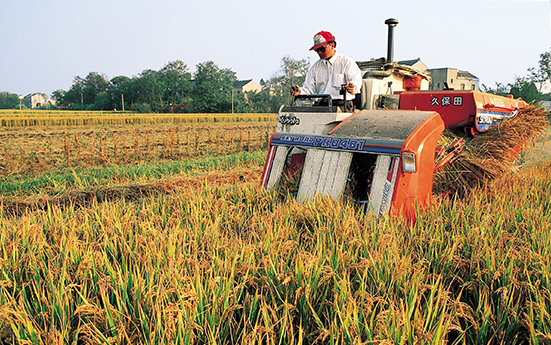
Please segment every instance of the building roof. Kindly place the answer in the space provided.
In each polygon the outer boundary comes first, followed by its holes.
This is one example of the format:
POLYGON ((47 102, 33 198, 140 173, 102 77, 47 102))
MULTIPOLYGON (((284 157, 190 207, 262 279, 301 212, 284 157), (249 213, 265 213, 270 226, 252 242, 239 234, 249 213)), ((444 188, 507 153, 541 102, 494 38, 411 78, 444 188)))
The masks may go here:
MULTIPOLYGON (((383 67, 386 63, 386 58, 382 57, 377 59, 372 59, 368 61, 358 61, 356 62, 358 66, 359 66, 361 70, 379 70, 383 68, 383 67)), ((412 66, 420 62, 422 63, 420 58, 416 58, 418 59, 414 59, 397 61, 395 62, 399 65, 412 66)))
MULTIPOLYGON (((378 70, 382 70, 386 64, 386 58, 382 57, 377 59, 372 59, 368 61, 357 61, 356 63, 362 72, 369 71, 378 70)), ((480 79, 468 71, 458 70, 454 68, 445 67, 443 68, 428 68, 427 71, 444 70, 452 69, 457 70, 457 77, 460 78, 477 81, 480 79)), ((396 64, 404 66, 409 66, 413 68, 417 64, 422 64, 426 69, 426 66, 421 61, 420 57, 415 59, 405 60, 396 61, 396 64)))
POLYGON ((418 59, 406 60, 402 60, 397 62, 398 64, 412 66, 419 62, 420 62, 420 58, 416 58, 418 59))
POLYGON ((472 79, 477 79, 478 81, 478 77, 474 76, 474 75, 467 71, 458 71, 458 76, 459 78, 472 79))
POLYGON ((480 79, 468 71, 463 71, 455 69, 457 68, 444 67, 442 68, 433 68, 429 69, 429 71, 444 70, 457 70, 457 77, 459 78, 475 80, 476 80, 480 79))
POLYGON ((41 93, 35 92, 36 93, 31 93, 23 97, 31 97, 35 95, 39 95, 45 98, 47 98, 47 95, 45 93, 41 93))
POLYGON ((386 58, 381 58, 377 59, 372 59, 368 61, 356 61, 356 63, 360 69, 360 70, 364 71, 365 70, 382 70, 386 62, 386 58))
POLYGON ((233 83, 233 87, 236 89, 239 89, 251 82, 254 79, 249 79, 247 80, 240 80, 236 81, 233 83))

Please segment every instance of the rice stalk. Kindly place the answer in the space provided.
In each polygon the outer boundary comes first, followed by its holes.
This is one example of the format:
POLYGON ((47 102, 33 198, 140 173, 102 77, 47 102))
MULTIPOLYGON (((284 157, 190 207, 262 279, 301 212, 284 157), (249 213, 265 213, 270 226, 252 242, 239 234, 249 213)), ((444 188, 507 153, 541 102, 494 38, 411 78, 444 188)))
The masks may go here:
MULTIPOLYGON (((502 177, 512 170, 520 156, 519 152, 528 148, 538 137, 542 135, 549 126, 548 113, 540 106, 531 105, 520 110, 516 116, 506 119, 486 133, 478 135, 468 141, 462 152, 453 160, 435 173, 433 189, 436 194, 445 193, 459 194, 464 196, 470 192, 473 188, 482 186, 502 177)), ((446 145, 461 136, 451 131, 446 130, 441 138, 440 145, 446 145)))

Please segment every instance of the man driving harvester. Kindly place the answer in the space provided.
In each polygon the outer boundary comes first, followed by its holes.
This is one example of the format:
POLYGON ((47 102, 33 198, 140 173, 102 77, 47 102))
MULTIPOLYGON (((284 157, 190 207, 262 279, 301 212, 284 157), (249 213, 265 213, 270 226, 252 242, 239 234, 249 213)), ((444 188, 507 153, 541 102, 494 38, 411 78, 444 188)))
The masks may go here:
POLYGON ((316 51, 320 59, 311 67, 306 76, 304 84, 302 89, 297 85, 291 88, 291 96, 306 95, 320 95, 325 94, 330 95, 333 100, 333 105, 340 106, 344 105, 344 96, 341 92, 341 89, 346 89, 346 111, 352 111, 355 94, 360 92, 362 80, 361 72, 355 61, 345 55, 337 53, 335 49, 336 45, 335 37, 329 31, 320 31, 313 37, 314 45, 309 49, 316 51))

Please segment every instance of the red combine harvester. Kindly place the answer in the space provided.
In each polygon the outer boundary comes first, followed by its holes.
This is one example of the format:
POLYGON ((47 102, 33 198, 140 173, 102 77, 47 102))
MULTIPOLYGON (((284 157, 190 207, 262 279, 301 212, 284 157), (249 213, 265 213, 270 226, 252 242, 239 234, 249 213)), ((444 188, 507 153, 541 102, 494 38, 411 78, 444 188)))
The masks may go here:
POLYGON ((464 132, 466 138, 484 133, 507 117, 515 116, 519 109, 528 106, 524 101, 475 91, 455 90, 428 90, 428 76, 413 68, 392 63, 392 32, 397 20, 390 19, 385 22, 389 25, 389 46, 387 59, 373 60, 367 63, 358 63, 364 74, 361 93, 354 100, 357 110, 352 113, 342 112, 340 107, 333 106, 331 96, 324 95, 296 96, 291 106, 282 106, 279 111, 277 131, 272 137, 260 184, 267 189, 275 188, 285 181, 294 179, 297 184, 296 196, 299 201, 308 201, 317 194, 338 199, 346 196, 366 205, 375 215, 384 215, 389 212, 402 214, 408 218, 414 217, 416 207, 422 207, 431 202, 434 172, 453 159, 464 148, 465 140, 461 139, 445 147, 436 147, 445 128, 464 132))

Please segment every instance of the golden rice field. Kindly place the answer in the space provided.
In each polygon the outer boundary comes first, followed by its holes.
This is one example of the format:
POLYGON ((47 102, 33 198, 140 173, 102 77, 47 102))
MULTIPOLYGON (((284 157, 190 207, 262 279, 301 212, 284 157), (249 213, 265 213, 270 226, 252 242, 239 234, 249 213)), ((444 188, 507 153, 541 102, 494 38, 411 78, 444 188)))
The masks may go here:
POLYGON ((124 112, 80 111, 48 110, 0 110, 0 127, 21 127, 44 126, 67 126, 90 125, 110 125, 133 124, 172 123, 223 122, 265 122, 276 121, 277 114, 259 114, 255 113, 247 114, 230 114, 226 113, 216 114, 161 113, 154 113, 148 114, 124 112))
POLYGON ((21 122, 16 126, 0 126, 0 176, 15 174, 35 173, 58 168, 101 166, 120 164, 141 163, 228 154, 236 152, 258 150, 266 147, 275 128, 275 118, 273 114, 227 114, 129 114, 142 120, 131 122, 117 121, 128 116, 115 113, 85 112, 82 118, 75 112, 64 113, 60 111, 23 111, 4 116, 0 110, 1 121, 11 117, 18 118, 21 122), (70 124, 65 121, 77 115, 79 120, 70 124), (40 121, 47 124, 27 125, 28 121, 40 121), (86 118, 102 119, 100 121, 87 121, 86 118), (161 117, 163 121, 154 122, 161 117), (35 116, 35 120, 29 120, 35 116))
MULTIPOLYGON (((141 194, 121 194, 109 199, 88 195, 87 202, 68 196, 63 203, 51 202, 12 214, 3 206, 0 217, 0 343, 43 344, 550 344, 551 336, 551 161, 542 158, 546 142, 538 142, 527 156, 533 164, 486 186, 476 187, 465 199, 439 197, 430 208, 419 212, 415 225, 393 217, 377 219, 355 204, 320 198, 304 205, 257 187, 262 161, 244 161, 187 179, 162 179, 142 186, 141 194)), ((243 132, 242 150, 251 130, 251 154, 263 146, 254 146, 253 132, 264 133, 273 129, 254 122, 245 129, 242 122, 212 123, 186 129, 180 124, 121 125, 109 147, 121 149, 124 135, 127 143, 132 143, 132 135, 139 129, 139 156, 146 156, 145 134, 167 139, 171 130, 184 144, 198 132, 213 136, 198 153, 179 157, 200 164, 205 159, 224 159, 237 153, 217 153, 215 133, 243 132)), ((58 149, 56 170, 76 169, 75 132, 80 139, 94 127, 48 126, 0 128, 1 135, 28 140, 19 148, 15 139, 4 150, 27 150, 41 140, 25 137, 24 133, 47 133, 58 149), (64 152, 66 136, 69 149, 68 162, 64 152)), ((92 151, 91 138, 81 149, 82 170, 105 165, 100 161, 83 159, 84 153, 92 151)), ((114 158, 109 164, 146 165, 146 160, 114 158)), ((162 157, 161 150, 152 157, 168 164, 172 159, 162 157)), ((1 179, 5 180, 21 173, 14 168, 1 179)), ((41 198, 41 193, 29 192, 27 198, 41 198)), ((133 154, 133 146, 128 144, 127 155, 133 154)), ((106 131, 101 125, 93 133, 106 131)), ((44 173, 37 168, 31 176, 44 173)), ((50 167, 43 171, 58 173, 50 167)))

